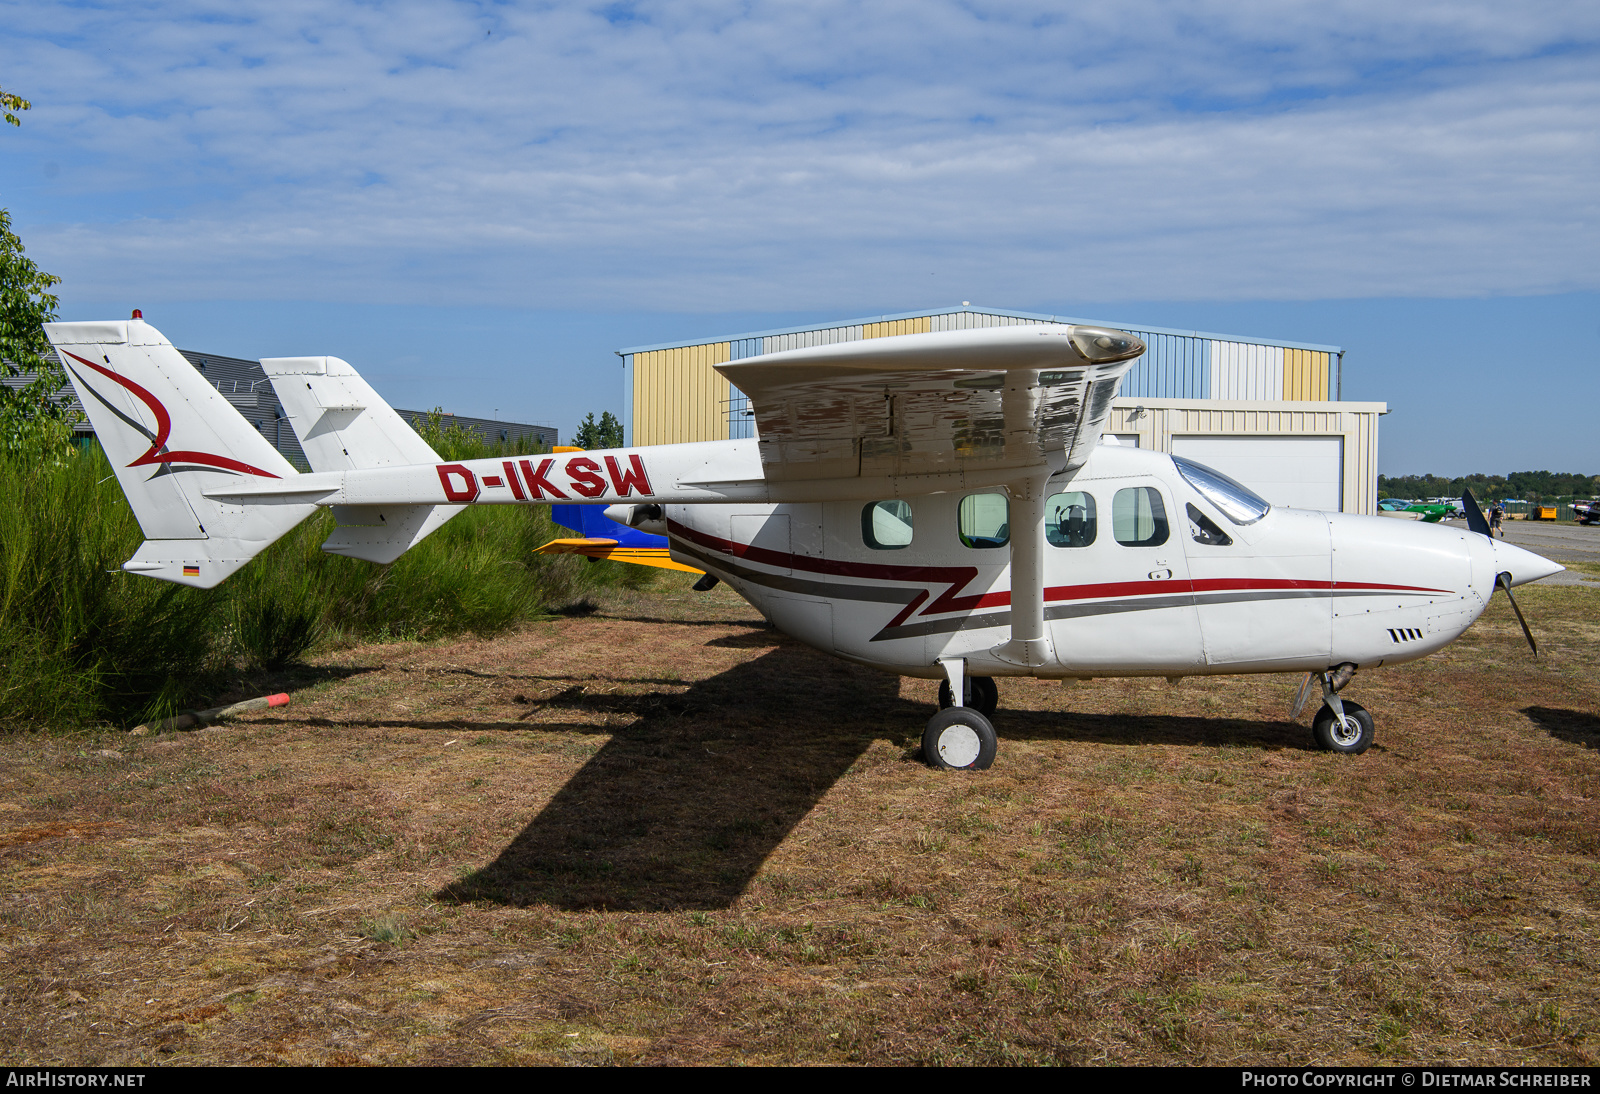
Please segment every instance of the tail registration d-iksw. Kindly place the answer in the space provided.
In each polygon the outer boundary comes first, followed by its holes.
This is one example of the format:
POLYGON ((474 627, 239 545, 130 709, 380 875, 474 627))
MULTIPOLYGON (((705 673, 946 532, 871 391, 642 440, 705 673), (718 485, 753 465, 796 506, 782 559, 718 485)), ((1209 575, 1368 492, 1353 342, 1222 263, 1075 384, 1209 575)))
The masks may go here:
POLYGON ((389 563, 469 504, 603 505, 619 535, 595 535, 591 516, 558 516, 586 533, 568 549, 699 571, 729 584, 783 631, 816 648, 897 674, 940 679, 942 708, 924 733, 924 755, 935 767, 988 767, 995 755, 996 678, 1306 672, 1294 716, 1321 685, 1313 732, 1321 748, 1359 754, 1372 742, 1371 715, 1339 694, 1358 668, 1415 660, 1453 641, 1480 615, 1493 593, 1558 572, 1561 566, 1474 530, 1272 506, 1226 475, 1180 457, 1099 443, 1115 391, 1144 344, 1126 332, 1083 326, 1019 326, 892 337, 770 354, 716 366, 752 402, 759 438, 445 463, 345 361, 325 356, 262 361, 313 470, 298 474, 151 325, 134 321, 46 325, 147 538, 124 569, 201 588, 215 586, 321 505, 332 509, 337 525, 324 550, 389 563))

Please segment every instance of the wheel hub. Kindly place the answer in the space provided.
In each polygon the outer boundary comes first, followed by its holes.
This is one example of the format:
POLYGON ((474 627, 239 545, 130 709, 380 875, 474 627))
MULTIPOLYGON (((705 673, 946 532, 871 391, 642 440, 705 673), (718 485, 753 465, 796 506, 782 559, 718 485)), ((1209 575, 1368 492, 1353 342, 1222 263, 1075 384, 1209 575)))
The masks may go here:
POLYGON ((1359 723, 1353 718, 1347 715, 1342 717, 1336 717, 1331 728, 1331 735, 1336 743, 1341 746, 1348 747, 1354 745, 1360 738, 1362 729, 1359 723))
POLYGON ((981 749, 981 742, 977 733, 971 728, 964 725, 954 725, 947 728, 940 734, 938 742, 938 751, 942 760, 951 767, 960 768, 968 767, 976 761, 981 749))

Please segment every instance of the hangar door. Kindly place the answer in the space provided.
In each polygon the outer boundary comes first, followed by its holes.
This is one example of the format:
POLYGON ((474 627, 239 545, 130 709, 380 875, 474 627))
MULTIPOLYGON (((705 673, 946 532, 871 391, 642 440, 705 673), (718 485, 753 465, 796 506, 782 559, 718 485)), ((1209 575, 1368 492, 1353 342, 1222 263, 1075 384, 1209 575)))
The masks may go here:
POLYGON ((1171 452, 1212 467, 1250 487, 1273 505, 1340 512, 1342 496, 1343 437, 1227 437, 1173 436, 1171 452))

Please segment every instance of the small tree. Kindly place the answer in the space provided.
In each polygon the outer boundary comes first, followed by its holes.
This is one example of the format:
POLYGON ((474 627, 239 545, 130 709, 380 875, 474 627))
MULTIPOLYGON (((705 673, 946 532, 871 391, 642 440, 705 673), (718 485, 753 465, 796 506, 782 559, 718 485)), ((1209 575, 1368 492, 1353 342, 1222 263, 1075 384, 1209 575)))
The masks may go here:
POLYGON ((4 121, 11 125, 20 127, 21 122, 18 112, 25 111, 31 108, 31 102, 11 93, 0 91, 0 109, 3 113, 4 121))
MULTIPOLYGON (((0 387, 0 451, 13 455, 60 452, 71 439, 71 423, 66 399, 58 397, 66 378, 58 363, 48 356, 50 349, 42 324, 56 318, 57 298, 48 291, 60 282, 60 278, 43 272, 26 256, 21 241, 12 230, 9 212, 0 208, 0 358, 6 377, 33 374, 33 379, 21 388, 0 387)), ((31 102, 0 90, 0 108, 7 123, 20 126, 19 112, 31 108, 31 102)))
POLYGON ((593 413, 588 414, 577 430, 573 440, 573 445, 587 450, 619 448, 624 446, 624 433, 622 425, 618 419, 606 410, 597 424, 593 413))
POLYGON ((487 454, 483 437, 477 432, 466 427, 453 415, 448 415, 437 405, 426 417, 424 422, 415 426, 417 432, 442 459, 478 458, 487 454), (444 425, 447 417, 451 419, 449 425, 444 425))

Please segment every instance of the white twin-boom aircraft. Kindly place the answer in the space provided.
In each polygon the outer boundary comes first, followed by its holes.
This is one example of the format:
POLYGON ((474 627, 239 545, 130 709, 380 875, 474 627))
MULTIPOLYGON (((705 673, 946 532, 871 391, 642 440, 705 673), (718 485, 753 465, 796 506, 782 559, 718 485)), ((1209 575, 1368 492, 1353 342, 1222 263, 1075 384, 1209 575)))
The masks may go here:
POLYGON ((1322 686, 1312 734, 1320 748, 1359 754, 1373 741, 1372 716, 1338 694, 1357 669, 1415 660, 1455 640, 1484 609, 1493 591, 1550 576, 1562 567, 1474 530, 1273 506, 1220 472, 1179 457, 1100 442, 1114 395, 1143 342, 1122 331, 1087 326, 1031 325, 890 337, 775 353, 716 366, 752 403, 759 438, 445 463, 345 361, 326 356, 262 361, 313 471, 299 474, 152 326, 138 320, 46 325, 146 538, 124 570, 202 588, 215 586, 322 505, 331 508, 338 524, 323 550, 383 564, 392 562, 467 505, 603 503, 612 519, 668 538, 672 558, 729 584, 787 635, 839 657, 901 675, 941 679, 941 706, 924 733, 923 755, 934 767, 987 768, 995 757, 996 677, 1074 678, 1306 672, 1292 715, 1322 686))

